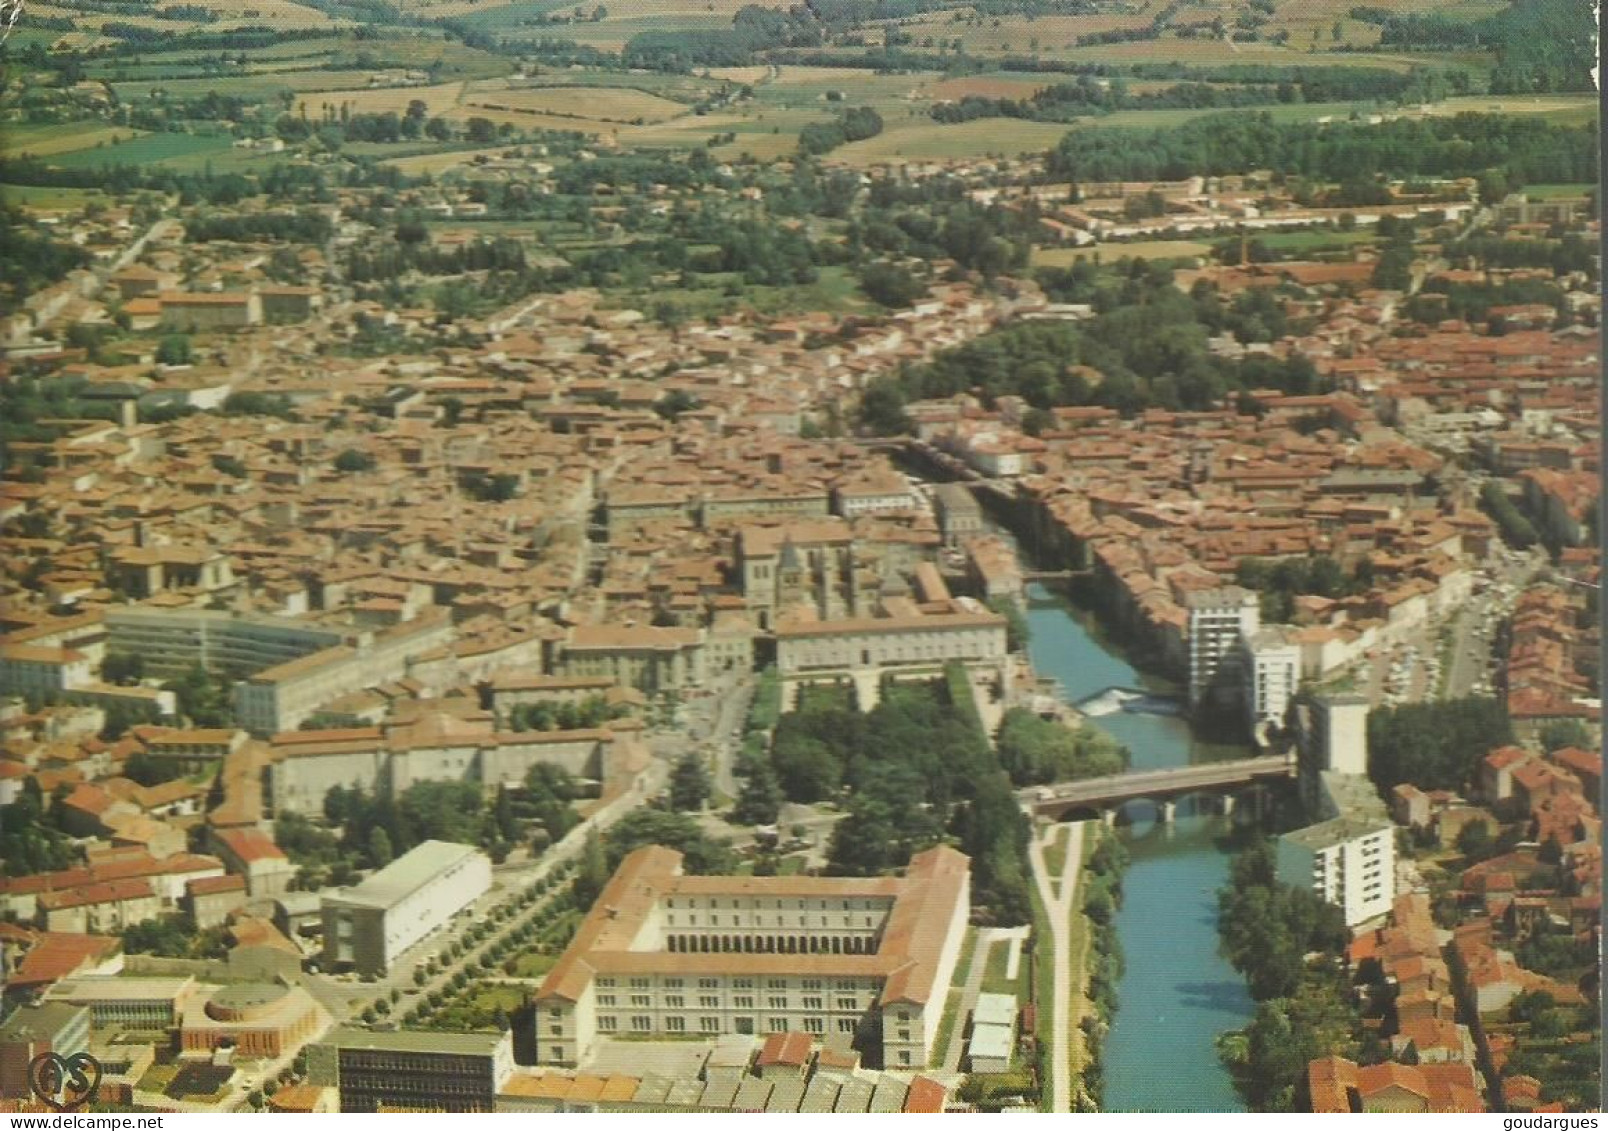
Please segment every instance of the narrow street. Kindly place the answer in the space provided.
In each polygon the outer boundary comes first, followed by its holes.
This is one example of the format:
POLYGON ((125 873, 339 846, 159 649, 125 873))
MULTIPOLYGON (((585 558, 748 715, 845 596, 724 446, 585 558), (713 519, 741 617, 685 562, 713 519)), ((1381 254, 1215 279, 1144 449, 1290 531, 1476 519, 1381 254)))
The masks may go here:
POLYGON ((1071 1016, 1072 979, 1069 926, 1077 887, 1076 879, 1081 865, 1083 835, 1081 822, 1066 823, 1067 851, 1058 881, 1059 895, 1049 872, 1044 852, 1045 844, 1057 834, 1062 826, 1050 825, 1043 837, 1035 837, 1030 844, 1030 860, 1036 887, 1047 914, 1051 933, 1053 972, 1052 1035, 1049 1053, 1052 1079, 1051 1112, 1061 1113, 1071 1111, 1072 1086, 1069 1057, 1070 1037, 1077 1020, 1071 1016))

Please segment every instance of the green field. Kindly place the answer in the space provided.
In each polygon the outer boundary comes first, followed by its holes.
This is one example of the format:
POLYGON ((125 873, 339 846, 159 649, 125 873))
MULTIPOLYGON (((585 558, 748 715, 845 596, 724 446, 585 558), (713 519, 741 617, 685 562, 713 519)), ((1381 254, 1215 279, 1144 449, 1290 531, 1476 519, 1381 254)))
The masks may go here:
POLYGON ((243 159, 249 155, 232 149, 232 140, 226 137, 171 133, 147 135, 118 145, 106 145, 59 154, 51 158, 50 163, 64 168, 91 169, 109 165, 145 165, 162 164, 178 170, 198 170, 211 160, 225 165, 237 162, 222 162, 217 159, 238 156, 243 159))

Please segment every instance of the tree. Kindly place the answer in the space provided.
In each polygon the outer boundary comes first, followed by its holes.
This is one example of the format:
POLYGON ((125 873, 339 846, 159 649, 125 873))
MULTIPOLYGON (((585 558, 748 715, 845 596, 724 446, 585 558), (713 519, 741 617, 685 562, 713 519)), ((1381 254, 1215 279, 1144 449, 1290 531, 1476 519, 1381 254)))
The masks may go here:
POLYGON ((372 471, 376 465, 374 457, 370 454, 356 449, 348 448, 339 453, 334 461, 334 468, 343 473, 350 473, 372 471))
POLYGON ((159 343, 155 355, 157 361, 162 364, 171 365, 188 365, 192 359, 191 341, 185 334, 172 334, 163 337, 159 343))
POLYGON ((605 840, 607 872, 612 872, 628 854, 645 845, 658 844, 683 852, 683 866, 688 874, 721 874, 730 872, 735 865, 735 858, 727 841, 713 839, 704 832, 695 818, 687 814, 655 809, 637 809, 618 821, 609 831, 605 840))
POLYGON ((1543 749, 1550 753, 1566 747, 1589 749, 1594 747, 1589 728, 1578 719, 1559 719, 1545 725, 1540 732, 1540 741, 1543 749))
POLYGON ((370 831, 368 843, 368 853, 371 865, 376 868, 382 868, 389 864, 394 857, 393 847, 388 833, 385 828, 377 826, 370 831))
POLYGON ((694 752, 689 752, 680 759, 673 770, 669 788, 669 800, 671 808, 679 812, 700 811, 711 797, 711 784, 702 758, 694 752))
POLYGON ((746 777, 732 814, 733 822, 748 825, 773 825, 778 819, 783 796, 780 784, 768 757, 762 756, 749 760, 745 768, 746 777))
POLYGON ((590 906, 600 894, 610 875, 610 869, 605 856, 601 840, 595 827, 587 830, 573 886, 576 901, 579 906, 590 906))
POLYGON ((875 378, 866 388, 859 405, 859 419, 861 426, 874 435, 885 436, 903 434, 910 430, 910 422, 905 413, 905 400, 898 384, 889 378, 875 378))
POLYGON ((918 299, 926 295, 927 289, 924 283, 903 266, 880 262, 869 265, 860 272, 860 286, 867 296, 884 307, 900 309, 909 307, 918 299))
POLYGON ((1475 820, 1464 825, 1459 832, 1456 839, 1457 848, 1471 864, 1488 857, 1493 850, 1494 842, 1488 822, 1481 820, 1475 820))

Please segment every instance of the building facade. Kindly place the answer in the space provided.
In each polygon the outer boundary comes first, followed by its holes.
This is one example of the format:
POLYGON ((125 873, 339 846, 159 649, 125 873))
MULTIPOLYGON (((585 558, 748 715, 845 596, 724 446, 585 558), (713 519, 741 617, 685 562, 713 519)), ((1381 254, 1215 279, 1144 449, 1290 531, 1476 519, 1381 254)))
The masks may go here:
POLYGON ((324 960, 327 969, 351 968, 362 974, 384 975, 397 956, 449 921, 453 915, 474 903, 491 885, 491 863, 486 856, 470 846, 428 840, 352 888, 324 895, 321 906, 324 932, 324 960))
POLYGON ((1189 660, 1189 702, 1192 707, 1198 706, 1210 696, 1226 696, 1239 690, 1239 662, 1241 641, 1255 635, 1260 627, 1260 609, 1258 596, 1251 590, 1231 586, 1190 593, 1186 599, 1189 660))
POLYGON ((428 1032, 374 1032, 357 1029, 337 1029, 308 1049, 309 1083, 339 1089, 341 1112, 399 1111, 477 1113, 494 1111, 498 1094, 514 1071, 512 1034, 463 1034, 428 1032))

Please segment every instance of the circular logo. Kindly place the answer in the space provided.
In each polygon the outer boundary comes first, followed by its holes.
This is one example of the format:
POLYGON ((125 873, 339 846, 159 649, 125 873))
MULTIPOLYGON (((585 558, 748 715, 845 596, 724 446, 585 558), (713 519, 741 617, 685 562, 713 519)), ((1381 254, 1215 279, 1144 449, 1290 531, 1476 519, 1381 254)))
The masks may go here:
POLYGON ((29 1083, 34 1094, 41 1102, 58 1111, 74 1111, 91 1102, 97 1094, 102 1074, 100 1063, 86 1051, 64 1057, 52 1051, 36 1056, 29 1064, 29 1083))

